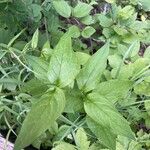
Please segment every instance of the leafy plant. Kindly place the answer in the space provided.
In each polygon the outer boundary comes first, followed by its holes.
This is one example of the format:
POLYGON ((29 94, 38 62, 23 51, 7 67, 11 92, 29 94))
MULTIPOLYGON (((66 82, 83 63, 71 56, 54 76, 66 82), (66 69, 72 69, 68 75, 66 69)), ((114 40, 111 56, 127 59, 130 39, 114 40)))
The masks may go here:
POLYGON ((71 1, 65 0, 44 0, 14 1, 4 0, 0 2, 0 16, 1 20, 0 27, 0 109, 0 130, 5 133, 7 138, 15 139, 15 143, 14 150, 19 150, 27 147, 31 145, 38 149, 43 148, 55 150, 104 150, 102 149, 115 150, 128 149, 133 150, 150 149, 149 132, 150 120, 149 122, 150 83, 149 70, 150 66, 149 31, 150 27, 149 14, 149 2, 146 0, 129 0, 125 1, 113 0, 98 1, 98 0, 71 1))

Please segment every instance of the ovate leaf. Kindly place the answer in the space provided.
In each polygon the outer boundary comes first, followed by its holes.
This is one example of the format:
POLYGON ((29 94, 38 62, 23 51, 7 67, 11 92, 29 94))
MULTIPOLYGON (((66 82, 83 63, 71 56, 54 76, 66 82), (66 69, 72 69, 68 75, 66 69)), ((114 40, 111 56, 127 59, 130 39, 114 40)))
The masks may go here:
POLYGON ((58 14, 66 18, 69 18, 71 14, 71 8, 68 3, 64 0, 53 0, 53 5, 58 14))
POLYGON ((33 105, 25 120, 24 121, 20 132, 15 143, 15 145, 14 150, 20 150, 25 147, 31 144, 35 140, 44 132, 53 125, 55 121, 59 116, 62 112, 65 106, 65 96, 62 90, 58 89, 53 90, 55 91, 50 91, 48 92, 40 98, 38 102, 34 104, 33 105))
POLYGON ((127 34, 128 32, 126 29, 118 25, 114 25, 113 28, 116 33, 121 36, 123 36, 127 34))
MULTIPOLYGON (((111 132, 117 136, 117 135, 121 135, 129 138, 134 139, 134 135, 133 132, 132 132, 128 122, 123 118, 115 108, 112 103, 105 98, 98 94, 93 92, 87 96, 87 100, 85 101, 84 106, 86 112, 88 116, 96 122, 99 126, 103 126, 103 127, 108 129, 109 128, 111 132)), ((104 138, 100 136, 99 138, 104 138)))
POLYGON ((88 141, 86 133, 83 128, 80 127, 77 131, 76 136, 77 145, 79 150, 88 150, 89 148, 90 142, 88 141))
POLYGON ((72 49, 72 45, 71 38, 68 34, 65 34, 60 40, 56 47, 55 46, 54 52, 51 57, 50 63, 48 71, 48 78, 50 82, 50 83, 55 84, 61 87, 64 87, 74 81, 75 78, 78 73, 80 68, 79 67, 78 61, 76 56, 72 49))
POLYGON ((79 88, 86 92, 87 92, 95 88, 98 83, 100 79, 101 75, 105 69, 106 67, 107 58, 109 53, 109 43, 108 43, 105 45, 100 49, 90 58, 88 60, 84 67, 82 69, 77 77, 77 81, 79 88))
POLYGON ((112 19, 108 18, 107 16, 103 14, 99 14, 98 16, 99 22, 100 20, 100 25, 103 27, 109 27, 113 25, 113 23, 112 19))
POLYGON ((48 87, 44 82, 35 78, 32 79, 27 82, 25 82, 21 88, 22 93, 23 92, 26 92, 34 97, 38 97, 42 95, 47 91, 48 87))
POLYGON ((73 16, 78 17, 76 18, 81 18, 86 16, 89 15, 90 11, 94 8, 92 6, 86 3, 84 3, 80 1, 79 1, 77 5, 73 10, 73 16))
POLYGON ((131 55, 131 57, 133 57, 137 55, 140 49, 140 41, 136 41, 135 44, 132 49, 133 49, 131 55))
POLYGON ((86 53, 80 52, 76 52, 76 55, 78 59, 78 61, 80 65, 84 65, 88 60, 90 57, 90 55, 86 53))
POLYGON ((92 27, 90 26, 88 26, 84 28, 82 32, 83 33, 81 33, 84 38, 90 38, 90 36, 94 34, 96 30, 92 27))
POLYGON ((86 25, 90 25, 94 23, 94 20, 92 16, 90 15, 83 17, 81 20, 82 23, 86 25))
POLYGON ((26 57, 28 64, 32 67, 35 77, 36 77, 40 80, 47 80, 47 75, 48 67, 48 63, 42 59, 38 57, 27 55, 26 57))
POLYGON ((108 57, 109 65, 113 68, 118 68, 122 61, 122 60, 121 56, 117 55, 109 55, 108 57))
POLYGON ((104 82, 101 83, 96 87, 94 91, 105 97, 110 101, 113 102, 117 102, 115 101, 121 100, 126 97, 129 91, 132 86, 133 83, 131 81, 127 80, 122 80, 114 79, 116 80, 111 80, 104 82))
POLYGON ((116 140, 116 135, 113 133, 112 132, 110 128, 108 127, 103 126, 98 123, 89 117, 87 117, 86 121, 88 126, 90 129, 97 137, 101 143, 112 150, 115 150, 116 140))
POLYGON ((68 33, 69 31, 69 35, 74 38, 78 38, 80 35, 80 31, 78 27, 74 25, 70 27, 68 33))
POLYGON ((118 15, 121 19, 125 20, 130 18, 130 16, 131 18, 134 13, 134 8, 132 6, 128 5, 126 6, 120 10, 119 9, 118 15))
POLYGON ((42 16, 41 10, 42 12, 42 6, 41 6, 37 4, 33 3, 34 4, 30 4, 30 10, 31 8, 30 12, 31 10, 30 15, 30 17, 32 17, 36 23, 39 22, 42 16))

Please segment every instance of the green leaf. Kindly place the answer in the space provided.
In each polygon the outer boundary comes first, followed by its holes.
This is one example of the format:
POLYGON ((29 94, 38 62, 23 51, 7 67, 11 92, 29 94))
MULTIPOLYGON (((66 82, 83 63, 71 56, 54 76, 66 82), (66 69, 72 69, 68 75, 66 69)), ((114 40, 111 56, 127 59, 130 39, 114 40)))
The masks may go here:
POLYGON ((83 17, 81 20, 82 23, 86 25, 90 25, 94 23, 94 20, 92 16, 90 15, 83 17))
POLYGON ((148 0, 138 0, 140 4, 141 4, 143 9, 146 11, 150 11, 150 1, 148 0))
POLYGON ((94 144, 93 142, 89 149, 90 150, 110 150, 108 149, 103 147, 103 145, 98 141, 100 140, 96 141, 94 144))
POLYGON ((109 27, 113 25, 113 23, 112 19, 108 18, 107 16, 103 14, 99 14, 98 16, 99 22, 100 20, 100 25, 103 27, 109 27))
POLYGON ((71 14, 71 8, 68 3, 64 0, 53 0, 53 2, 52 2, 54 7, 58 14, 66 18, 69 18, 71 14))
POLYGON ((69 144, 64 142, 60 142, 56 147, 51 150, 77 150, 74 148, 76 147, 71 144, 69 144))
POLYGON ((118 136, 116 144, 116 150, 123 150, 127 148, 128 146, 128 150, 141 150, 142 149, 141 144, 139 141, 135 141, 127 139, 127 138, 122 136, 118 136))
POLYGON ((114 103, 119 100, 120 100, 124 99, 127 95, 130 89, 131 87, 132 89, 132 85, 133 83, 131 81, 127 80, 113 79, 115 80, 111 80, 104 82, 100 83, 95 89, 94 91, 100 94, 101 95, 102 95, 110 101, 114 103))
POLYGON ((34 104, 33 105, 30 111, 24 121, 22 127, 16 140, 14 150, 20 150, 31 144, 35 140, 51 126, 60 115, 62 112, 65 106, 65 96, 62 90, 57 88, 54 91, 50 91, 48 92, 39 99, 39 101, 34 104))
POLYGON ((81 52, 76 52, 76 55, 78 59, 78 61, 80 65, 84 65, 88 60, 91 56, 88 54, 81 52))
POLYGON ((133 57, 137 55, 138 55, 138 53, 140 49, 140 41, 136 41, 134 46, 132 48, 131 57, 133 57))
POLYGON ((17 85, 21 85, 21 84, 20 80, 18 80, 14 78, 8 78, 10 77, 6 78, 1 78, 0 81, 0 86, 1 84, 3 89, 8 89, 6 90, 12 91, 16 90, 17 85))
POLYGON ((68 135, 70 134, 71 130, 70 126, 63 124, 65 125, 60 126, 58 130, 55 134, 54 139, 53 137, 53 141, 60 141, 68 135))
POLYGON ((119 17, 124 20, 128 19, 133 16, 134 12, 134 8, 132 6, 128 5, 126 6, 119 11, 118 14, 119 17))
POLYGON ((51 57, 50 63, 48 71, 48 78, 51 84, 55 84, 61 87, 64 87, 68 85, 73 82, 80 69, 77 58, 75 54, 72 49, 72 45, 71 38, 68 34, 65 34, 60 40, 56 47, 55 46, 54 52, 51 57))
POLYGON ((130 18, 130 16, 131 18, 134 13, 134 8, 132 6, 128 5, 126 6, 119 11, 118 14, 119 18, 124 19, 122 20, 126 20, 130 18))
POLYGON ((33 56, 29 55, 27 55, 26 58, 28 63, 33 69, 35 77, 36 77, 40 80, 47 80, 48 78, 47 77, 48 63, 40 58, 38 57, 33 56))
POLYGON ((83 110, 83 103, 82 96, 78 88, 76 87, 75 87, 72 89, 67 88, 65 91, 66 101, 66 105, 64 111, 64 112, 71 113, 75 113, 81 110, 82 108, 83 110))
MULTIPOLYGON (((121 67, 118 77, 118 79, 125 80, 123 79, 128 79, 132 77, 132 78, 135 77, 133 78, 140 76, 138 75, 142 75, 138 73, 141 72, 143 69, 144 68, 148 66, 149 64, 149 59, 147 58, 142 58, 142 57, 138 59, 133 63, 130 63, 121 67)), ((115 69, 113 69, 111 73, 114 79, 114 74, 115 74, 117 70, 115 69)))
POLYGON ((31 46, 33 49, 37 48, 39 35, 39 30, 37 29, 34 34, 32 38, 31 45, 31 46))
POLYGON ((33 97, 37 97, 41 96, 47 91, 48 87, 44 82, 39 80, 35 78, 32 79, 27 82, 25 82, 21 88, 21 92, 26 92, 33 96, 33 97))
POLYGON ((94 8, 92 6, 86 3, 84 3, 80 1, 78 1, 78 3, 76 7, 74 8, 73 9, 73 16, 79 18, 85 17, 85 16, 89 15, 90 11, 94 8))
POLYGON ((80 31, 78 27, 74 25, 70 27, 68 33, 72 38, 78 38, 80 35, 80 31))
POLYGON ((84 67, 82 68, 78 76, 77 77, 77 81, 79 88, 80 89, 84 91, 85 92, 87 92, 95 88, 98 83, 100 80, 101 75, 105 69, 106 67, 107 58, 109 53, 109 43, 106 44, 100 49, 90 58, 88 60, 84 67))
POLYGON ((30 10, 31 8, 30 12, 31 10, 31 16, 29 16, 33 18, 35 22, 39 22, 42 17, 42 15, 41 11, 43 10, 41 6, 37 4, 33 3, 35 4, 30 4, 30 10))
POLYGON ((89 26, 88 26, 84 28, 82 32, 83 33, 81 33, 84 38, 90 38, 96 31, 93 27, 89 26))
POLYGON ((144 58, 150 58, 150 46, 148 47, 147 47, 144 53, 144 58))
POLYGON ((113 68, 118 68, 120 64, 122 61, 122 60, 121 56, 120 56, 116 54, 112 55, 109 55, 108 57, 109 65, 113 68))
POLYGON ((23 30, 10 40, 8 44, 8 47, 11 47, 14 42, 24 33, 25 29, 23 29, 23 30))
POLYGON ((49 60, 50 56, 51 57, 53 50, 50 46, 50 42, 48 41, 47 40, 43 46, 41 54, 41 57, 43 57, 47 60, 49 60))
POLYGON ((118 49, 118 51, 120 55, 124 56, 128 49, 129 48, 125 45, 118 43, 118 47, 117 45, 118 49))
POLYGON ((52 15, 48 15, 47 18, 47 27, 49 32, 51 33, 52 32, 56 32, 57 31, 59 26, 59 20, 60 22, 59 17, 57 13, 57 11, 56 13, 54 9, 51 9, 47 12, 51 14, 52 15))
MULTIPOLYGON (((116 135, 113 133, 112 132, 110 128, 105 126, 103 126, 95 121, 89 117, 87 117, 86 121, 88 126, 90 129, 97 137, 101 143, 112 150, 115 150, 116 140, 116 135)), ((99 150, 98 148, 97 150, 99 150)))
POLYGON ((148 83, 144 81, 143 82, 139 84, 134 87, 134 91, 136 94, 141 95, 150 96, 150 83, 148 83))
POLYGON ((130 127, 129 124, 126 119, 122 117, 110 101, 103 97, 97 93, 93 92, 93 93, 87 95, 87 99, 84 104, 84 107, 86 112, 88 116, 92 119, 98 124, 101 126, 105 127, 110 129, 111 132, 117 136, 117 135, 121 135, 129 138, 134 139, 134 133, 132 132, 130 127))
POLYGON ((128 32, 126 29, 118 25, 114 25, 113 28, 114 30, 117 34, 122 36, 127 34, 128 32))
POLYGON ((76 141, 78 142, 76 142, 78 149, 79 150, 88 150, 89 149, 90 141, 89 142, 86 134, 86 133, 83 128, 80 127, 77 131, 76 136, 76 141))
MULTIPOLYGON (((10 30, 5 29, 1 28, 0 29, 0 36, 1 34, 0 39, 0 43, 8 44, 11 40, 12 41, 13 38, 14 40, 13 35, 10 30)), ((14 41, 13 40, 13 42, 14 42, 14 41)), ((10 46, 11 46, 11 45, 10 44, 10 46)))

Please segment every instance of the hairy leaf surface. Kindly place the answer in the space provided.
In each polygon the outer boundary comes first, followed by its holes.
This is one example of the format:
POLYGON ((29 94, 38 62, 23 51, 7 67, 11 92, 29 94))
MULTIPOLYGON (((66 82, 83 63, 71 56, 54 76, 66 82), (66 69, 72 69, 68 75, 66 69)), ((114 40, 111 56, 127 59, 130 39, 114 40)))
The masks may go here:
POLYGON ((128 122, 123 118, 115 108, 112 103, 105 98, 98 94, 93 92, 94 93, 89 94, 87 98, 87 100, 84 104, 84 107, 86 112, 88 116, 92 119, 98 124, 103 127, 111 129, 107 131, 110 132, 110 131, 116 135, 120 135, 125 136, 129 138, 133 138, 134 140, 134 136, 133 132, 132 132, 128 122))
POLYGON ((90 58, 89 58, 87 62, 77 77, 77 81, 79 88, 85 92, 87 92, 94 89, 100 80, 101 75, 105 69, 106 67, 107 58, 109 53, 109 43, 108 43, 105 45, 100 49, 90 58))
POLYGON ((24 121, 20 132, 15 143, 15 145, 14 150, 20 150, 25 147, 31 144, 35 140, 52 125, 53 125, 54 122, 62 112, 64 108, 65 104, 65 96, 62 90, 57 88, 55 91, 50 91, 41 97, 41 98, 37 103, 33 104, 33 105, 25 120, 24 121))
POLYGON ((60 40, 56 47, 55 48, 54 52, 51 58, 49 67, 48 72, 48 78, 50 82, 50 83, 55 84, 61 87, 64 87, 73 82, 75 78, 79 71, 79 65, 77 61, 77 58, 75 54, 72 49, 72 45, 71 38, 68 34, 65 34, 60 40))
POLYGON ((89 117, 87 117, 86 121, 88 126, 91 130, 97 137, 102 143, 103 144, 107 147, 113 150, 115 150, 116 140, 116 135, 113 133, 112 132, 110 128, 105 126, 103 126, 95 121, 89 117))
POLYGON ((71 8, 68 3, 64 0, 53 0, 53 5, 58 14, 59 14, 64 17, 67 18, 69 18, 71 14, 71 8))
POLYGON ((125 95, 126 97, 129 91, 132 86, 133 83, 131 81, 127 80, 122 80, 114 79, 116 80, 111 80, 104 82, 100 83, 95 89, 94 91, 107 98, 109 101, 114 102, 115 102, 124 98, 125 98, 125 95))

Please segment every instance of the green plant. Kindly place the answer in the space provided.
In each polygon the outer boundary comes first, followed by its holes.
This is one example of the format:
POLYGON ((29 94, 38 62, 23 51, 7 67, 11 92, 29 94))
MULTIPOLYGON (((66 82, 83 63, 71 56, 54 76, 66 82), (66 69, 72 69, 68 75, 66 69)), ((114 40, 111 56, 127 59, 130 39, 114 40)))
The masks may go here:
POLYGON ((32 144, 36 149, 45 148, 50 148, 54 150, 64 149, 77 150, 95 150, 106 149, 113 150, 128 149, 133 150, 149 149, 149 130, 150 124, 149 120, 150 84, 149 70, 150 64, 149 33, 150 26, 149 15, 149 1, 145 0, 127 0, 123 1, 115 0, 107 0, 103 1, 93 0, 72 1, 64 0, 31 0, 27 1, 21 0, 4 0, 0 2, 0 93, 0 130, 5 132, 8 137, 16 139, 14 150, 19 150, 32 144))
MULTIPOLYGON (((33 105, 24 122, 22 128, 18 137, 15 145, 15 149, 20 149, 27 146, 36 140, 40 135, 51 127, 64 110, 65 106, 65 95, 63 89, 68 86, 73 88, 76 80, 78 86, 81 93, 82 104, 86 115, 86 120, 87 124, 92 131, 102 140, 102 143, 112 149, 114 149, 115 145, 115 135, 121 135, 126 136, 134 139, 134 135, 131 130, 129 126, 127 121, 118 113, 113 102, 109 101, 104 97, 97 92, 98 87, 97 87, 101 76, 106 67, 106 62, 109 52, 109 42, 102 48, 93 55, 87 62, 80 71, 80 66, 77 62, 76 54, 72 50, 71 39, 67 32, 60 40, 53 52, 51 56, 49 64, 44 61, 34 57, 26 57, 32 67, 34 73, 38 80, 40 80, 49 87, 42 95, 40 99, 33 105), (32 127, 32 131, 26 136, 26 132, 31 129, 32 127), (111 140, 104 135, 109 133, 111 140), (114 141, 111 139, 114 138, 114 141), (99 64, 99 66, 96 65, 99 64)), ((126 85, 122 90, 128 91, 131 85, 128 80, 124 80, 125 83, 129 84, 126 88, 126 85)))

